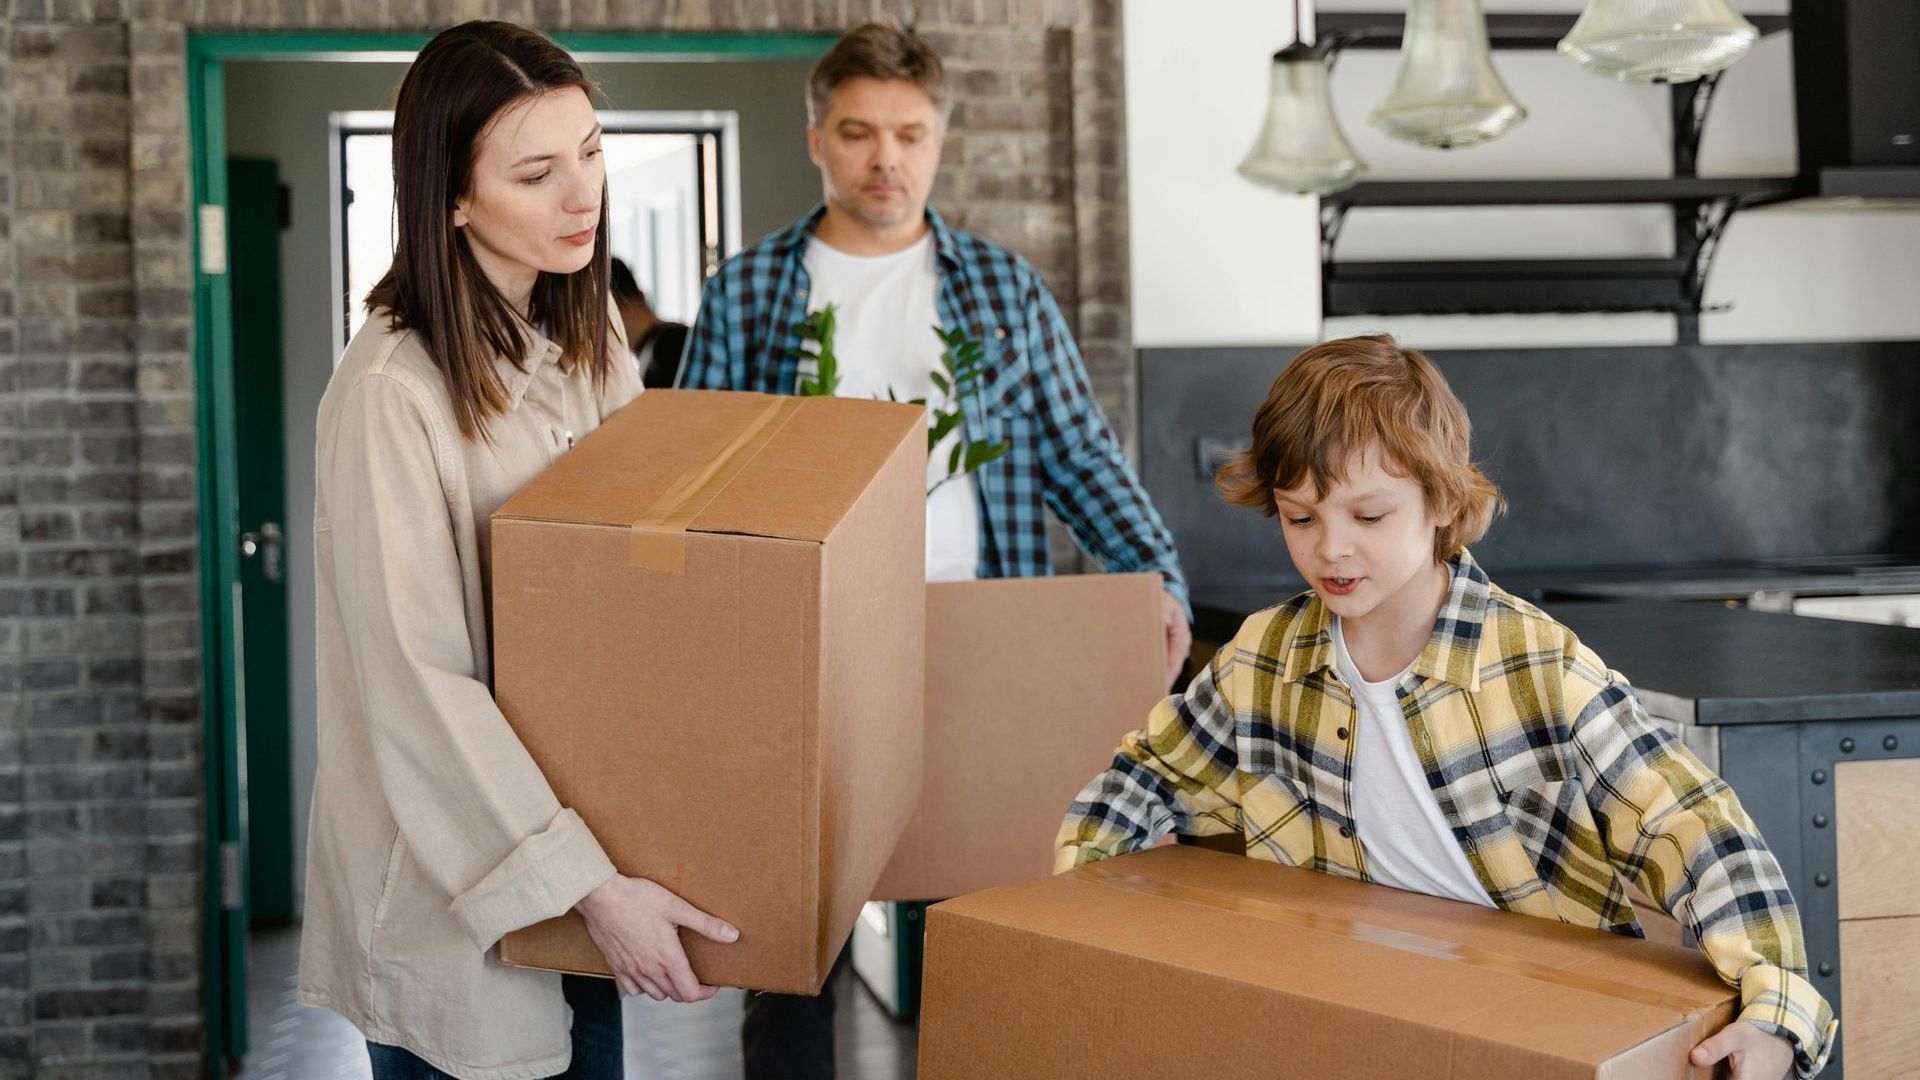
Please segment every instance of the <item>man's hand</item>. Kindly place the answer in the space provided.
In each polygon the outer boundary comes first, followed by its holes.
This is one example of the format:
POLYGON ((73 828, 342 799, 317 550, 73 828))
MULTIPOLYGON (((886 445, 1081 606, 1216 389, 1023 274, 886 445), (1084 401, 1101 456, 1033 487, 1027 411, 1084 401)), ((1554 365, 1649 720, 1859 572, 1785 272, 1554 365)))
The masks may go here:
POLYGON ((1731 1080, 1779 1080, 1790 1075, 1794 1062, 1793 1044, 1785 1038, 1773 1035, 1750 1023, 1736 1021, 1695 1047, 1690 1054, 1690 1062, 1696 1066, 1708 1066, 1729 1059, 1731 1080))
POLYGON ((718 943, 730 943, 738 939, 738 931, 728 923, 698 910, 653 881, 616 875, 577 903, 593 941, 611 966, 623 996, 644 993, 656 1001, 669 998, 678 1002, 698 1002, 712 997, 717 988, 699 983, 692 972, 677 930, 684 926, 718 943))
POLYGON ((1191 632, 1184 607, 1172 594, 1163 591, 1161 595, 1163 606, 1163 622, 1167 651, 1167 683, 1170 687, 1182 671, 1190 654, 1192 642, 1191 632))

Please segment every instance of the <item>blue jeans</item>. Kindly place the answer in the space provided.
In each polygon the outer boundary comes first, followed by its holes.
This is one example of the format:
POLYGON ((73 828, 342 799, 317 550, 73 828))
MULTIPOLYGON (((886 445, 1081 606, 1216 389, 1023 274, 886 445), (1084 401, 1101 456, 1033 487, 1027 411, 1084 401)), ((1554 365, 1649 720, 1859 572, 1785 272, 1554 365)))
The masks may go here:
MULTIPOLYGON (((572 1011, 571 1037, 572 1055, 571 1065, 554 1080, 623 1080, 624 1050, 621 1003, 616 983, 610 979, 568 975, 562 977, 564 995, 572 1011)), ((450 1080, 454 1079, 403 1048, 368 1042, 373 1080, 450 1080)))

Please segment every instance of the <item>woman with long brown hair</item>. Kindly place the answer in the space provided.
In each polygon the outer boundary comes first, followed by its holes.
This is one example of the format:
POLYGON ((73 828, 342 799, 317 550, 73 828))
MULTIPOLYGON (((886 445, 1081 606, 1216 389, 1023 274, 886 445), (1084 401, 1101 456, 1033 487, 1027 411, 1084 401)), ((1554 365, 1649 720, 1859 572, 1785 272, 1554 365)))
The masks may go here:
POLYGON ((620 876, 580 817, 562 805, 496 706, 490 690, 489 517, 510 495, 641 390, 609 310, 605 173, 590 83, 574 60, 546 37, 511 24, 473 21, 438 34, 417 57, 399 88, 394 125, 397 243, 393 267, 368 297, 369 319, 346 350, 323 398, 318 419, 316 523, 319 763, 312 816, 298 999, 342 1013, 366 1035, 376 1079, 451 1076, 471 1080, 621 1076, 620 996, 611 982, 505 967, 491 953, 506 932, 578 909, 625 992, 691 1002, 714 993, 692 976, 678 934, 680 926, 724 942, 738 933, 650 881, 620 876))

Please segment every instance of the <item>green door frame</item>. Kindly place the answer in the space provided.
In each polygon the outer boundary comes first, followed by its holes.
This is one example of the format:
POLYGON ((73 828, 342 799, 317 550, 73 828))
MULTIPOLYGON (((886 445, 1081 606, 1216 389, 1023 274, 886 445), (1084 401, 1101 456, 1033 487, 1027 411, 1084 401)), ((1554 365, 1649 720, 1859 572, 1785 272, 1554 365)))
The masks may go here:
MULTIPOLYGON (((430 38, 430 31, 228 33, 189 31, 186 41, 193 240, 199 554, 202 624, 203 743, 205 819, 202 970, 206 1016, 206 1073, 218 1077, 248 1050, 245 981, 247 923, 243 859, 246 837, 241 770, 245 754, 239 616, 238 498, 231 290, 222 247, 212 273, 204 253, 213 246, 207 228, 222 227, 227 204, 225 64, 249 61, 409 61, 430 38)), ((815 59, 831 45, 833 34, 686 34, 585 32, 554 34, 555 40, 586 63, 647 58, 677 61, 815 59)))

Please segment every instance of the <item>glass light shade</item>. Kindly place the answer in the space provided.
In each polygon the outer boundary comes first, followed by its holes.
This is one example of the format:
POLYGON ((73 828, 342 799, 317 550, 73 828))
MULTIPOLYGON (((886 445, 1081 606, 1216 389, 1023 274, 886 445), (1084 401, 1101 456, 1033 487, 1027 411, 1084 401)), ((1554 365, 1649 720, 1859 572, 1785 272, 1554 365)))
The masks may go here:
POLYGON ((1368 122, 1393 139, 1431 148, 1448 149, 1468 146, 1496 138, 1525 118, 1526 110, 1516 102, 1493 67, 1485 19, 1479 0, 1411 0, 1405 24, 1397 79, 1387 98, 1369 114, 1368 122))
POLYGON ((1756 28, 1724 0, 1591 0, 1572 29, 1558 44, 1558 53, 1590 71, 1625 81, 1656 82, 1687 82, 1724 70, 1744 56, 1759 34, 1756 28))
POLYGON ((1296 43, 1276 54, 1272 66, 1268 109, 1256 142, 1236 170, 1249 181, 1290 193, 1327 195, 1355 184, 1365 167, 1345 139, 1332 109, 1325 62, 1307 45, 1296 43))

